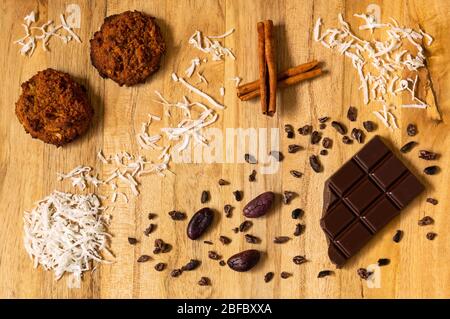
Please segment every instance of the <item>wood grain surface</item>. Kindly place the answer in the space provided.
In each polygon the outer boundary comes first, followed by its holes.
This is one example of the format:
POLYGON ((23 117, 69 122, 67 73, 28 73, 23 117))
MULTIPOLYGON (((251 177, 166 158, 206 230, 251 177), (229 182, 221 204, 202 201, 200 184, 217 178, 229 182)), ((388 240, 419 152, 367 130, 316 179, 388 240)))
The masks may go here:
MULTIPOLYGON (((450 298, 449 244, 450 210, 449 180, 450 62, 450 2, 445 0, 387 1, 310 1, 304 0, 252 1, 132 1, 52 1, 2 0, 0 6, 0 73, 2 77, 0 98, 0 298, 346 298, 450 298), (442 154, 438 165, 443 169, 437 176, 425 177, 422 172, 427 163, 417 158, 417 149, 403 157, 428 189, 341 270, 336 270, 333 276, 317 279, 318 271, 335 268, 328 260, 326 239, 320 227, 323 182, 361 147, 357 144, 345 145, 329 125, 323 133, 335 142, 330 154, 322 159, 325 171, 316 175, 309 167, 308 156, 320 149, 309 145, 307 137, 296 136, 295 141, 307 149, 296 154, 287 154, 287 146, 293 142, 284 137, 283 126, 290 123, 297 128, 326 115, 346 122, 345 115, 349 105, 357 105, 359 112, 357 126, 362 127, 362 120, 373 119, 373 105, 364 107, 356 72, 348 59, 313 42, 312 29, 317 18, 322 17, 327 28, 337 25, 337 14, 341 11, 350 23, 359 23, 352 13, 364 12, 371 2, 380 5, 383 21, 391 16, 406 26, 420 26, 436 39, 429 49, 429 71, 442 119, 436 122, 433 114, 422 110, 396 110, 400 129, 392 132, 380 126, 376 133, 384 137, 397 149, 409 139, 405 131, 408 122, 416 123, 419 129, 418 141, 421 149, 430 149, 442 154), (96 159, 96 152, 101 149, 107 154, 123 151, 140 154, 135 135, 149 112, 162 115, 162 108, 153 102, 155 89, 174 100, 189 92, 172 83, 169 75, 174 71, 183 72, 198 52, 187 44, 187 39, 197 29, 209 34, 221 34, 232 27, 237 31, 224 42, 234 51, 238 59, 204 65, 204 73, 211 84, 205 89, 221 101, 218 91, 223 82, 227 90, 223 102, 228 108, 220 113, 215 128, 281 128, 281 150, 287 155, 276 175, 258 175, 255 183, 248 182, 248 175, 254 167, 246 163, 228 164, 176 164, 171 167, 175 175, 149 176, 142 179, 141 196, 116 206, 110 230, 114 236, 111 245, 116 257, 114 265, 100 265, 95 272, 85 274, 81 289, 68 289, 65 280, 54 282, 53 273, 34 268, 23 247, 23 212, 32 208, 35 202, 54 190, 75 191, 68 182, 56 181, 56 172, 66 172, 80 164, 92 166, 102 175, 110 171, 96 159), (27 135, 14 114, 15 103, 21 93, 20 84, 47 66, 68 72, 87 87, 95 113, 93 125, 84 137, 62 149, 47 145, 27 135), (130 88, 120 87, 110 80, 102 79, 89 61, 89 40, 107 15, 135 9, 156 16, 169 46, 160 71, 144 84, 130 88), (243 103, 237 99, 231 77, 239 76, 248 82, 258 77, 256 23, 264 19, 272 19, 276 26, 278 65, 279 70, 315 59, 323 61, 327 73, 319 78, 279 92, 277 113, 272 119, 261 114, 258 100, 243 103), (243 221, 242 208, 248 200, 268 189, 278 193, 289 189, 300 194, 290 205, 280 205, 269 215, 255 221, 250 233, 263 239, 257 248, 264 252, 263 261, 249 273, 236 273, 207 258, 208 250, 215 250, 226 258, 237 252, 254 246, 245 242, 243 234, 233 234, 232 229, 243 221), (39 11, 40 22, 57 18, 71 2, 81 6, 81 28, 76 30, 83 42, 64 45, 54 39, 50 41, 50 53, 38 49, 31 58, 21 56, 13 41, 22 36, 22 18, 32 10, 39 11), (185 211, 190 216, 201 207, 200 196, 202 190, 209 190, 212 198, 208 205, 217 210, 219 218, 205 238, 214 242, 213 246, 187 239, 185 232, 187 222, 173 222, 166 213, 174 209, 185 211), (381 269, 381 288, 369 288, 357 276, 356 269, 375 263, 380 258, 391 258, 391 264, 381 269), (305 234, 282 245, 272 244, 276 235, 292 235, 296 223, 289 215, 296 206, 304 209, 305 234), (162 238, 173 245, 171 253, 155 256, 152 262, 139 264, 135 261, 142 253, 152 254, 154 238, 162 238), (169 276, 170 270, 186 263, 191 257, 203 260, 200 268, 174 279, 169 276), (142 233, 148 223, 147 212, 157 213, 157 230, 148 239, 142 233), (229 202, 236 207, 232 219, 223 218, 222 207, 229 202), (426 214, 436 219, 433 226, 419 227, 416 222, 426 214), (158 274, 153 268, 157 260, 167 262, 170 269, 158 274), (294 255, 305 255, 310 262, 297 266, 291 261, 294 255), (406 235, 398 245, 391 238, 397 229, 403 229, 406 235), (196 284, 202 275, 212 280, 211 287, 201 287, 196 284), (244 190, 244 201, 234 202, 232 190, 244 190), (232 238, 232 243, 224 247, 217 239, 221 234, 232 238), (276 273, 273 281, 265 284, 262 278, 268 270, 276 273), (304 172, 302 179, 295 179, 288 173, 292 168, 304 172), (136 236, 141 243, 131 247, 126 240, 130 236, 136 236), (431 229, 439 235, 433 242, 424 237, 431 229), (440 201, 436 207, 426 203, 426 197, 435 197, 440 201), (218 178, 230 180, 231 186, 218 187, 218 178), (280 279, 280 271, 292 272, 293 277, 280 279)), ((177 124, 179 119, 176 115, 159 123, 160 127, 177 124)))

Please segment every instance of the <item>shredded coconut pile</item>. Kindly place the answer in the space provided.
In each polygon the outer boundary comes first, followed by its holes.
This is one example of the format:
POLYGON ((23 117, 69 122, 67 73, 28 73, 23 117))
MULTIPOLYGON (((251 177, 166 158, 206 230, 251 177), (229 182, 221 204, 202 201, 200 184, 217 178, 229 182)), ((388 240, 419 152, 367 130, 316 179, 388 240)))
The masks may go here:
POLYGON ((202 35, 201 31, 196 31, 189 39, 188 43, 192 45, 193 47, 198 49, 203 52, 211 55, 213 61, 219 61, 223 59, 227 56, 232 57, 230 58, 235 59, 233 52, 228 48, 223 46, 218 40, 223 39, 232 34, 236 30, 232 29, 221 35, 215 36, 206 36, 202 35))
POLYGON ((375 39, 368 41, 360 38, 352 32, 350 26, 339 13, 338 18, 340 27, 328 29, 321 34, 322 19, 318 17, 313 32, 314 39, 327 48, 334 49, 351 59, 353 66, 357 71, 361 84, 359 89, 363 90, 364 103, 368 105, 371 100, 381 102, 383 109, 372 112, 384 125, 391 129, 398 128, 395 117, 392 111, 393 107, 387 104, 398 94, 406 93, 410 95, 411 103, 402 105, 400 107, 425 109, 428 105, 417 97, 416 92, 419 69, 426 67, 426 58, 422 42, 431 45, 433 38, 422 30, 416 30, 400 26, 396 20, 391 18, 389 23, 380 23, 373 15, 355 14, 354 16, 364 20, 364 24, 359 26, 359 30, 369 30, 372 34, 375 28, 385 32, 386 41, 379 41, 375 39), (404 73, 413 74, 413 78, 409 77, 402 78, 404 73), (413 46, 415 53, 407 49, 406 45, 413 46))
POLYGON ((112 255, 108 248, 110 234, 106 231, 109 223, 109 216, 105 215, 99 199, 94 194, 84 195, 77 195, 55 191, 50 195, 38 202, 36 207, 30 212, 25 212, 24 221, 24 239, 25 249, 33 261, 35 269, 40 265, 46 270, 52 270, 57 281, 66 273, 70 274, 68 280, 69 284, 79 287, 82 273, 92 269, 93 262, 104 263, 110 263, 102 258, 101 253, 105 251, 112 255))
POLYGON ((73 30, 71 26, 67 23, 63 14, 60 14, 60 25, 54 25, 54 21, 50 20, 40 26, 32 26, 32 24, 36 22, 36 13, 32 10, 24 19, 23 27, 25 32, 25 36, 13 42, 21 46, 19 52, 23 55, 32 56, 36 48, 39 40, 41 41, 43 50, 48 52, 48 42, 52 36, 54 36, 62 40, 65 45, 72 40, 74 40, 80 43, 81 41, 78 35, 73 30), (66 34, 62 34, 60 30, 64 30, 66 34))

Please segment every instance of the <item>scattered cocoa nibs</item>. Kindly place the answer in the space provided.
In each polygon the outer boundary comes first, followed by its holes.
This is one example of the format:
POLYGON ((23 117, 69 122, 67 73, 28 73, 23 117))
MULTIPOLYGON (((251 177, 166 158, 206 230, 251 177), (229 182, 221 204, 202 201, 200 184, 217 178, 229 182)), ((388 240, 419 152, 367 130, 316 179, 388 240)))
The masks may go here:
POLYGON ((379 267, 380 266, 381 268, 381 266, 385 266, 390 264, 390 259, 386 258, 380 258, 377 263, 379 267))
POLYGON ((368 280, 373 273, 368 271, 366 270, 368 269, 363 268, 359 268, 357 271, 357 273, 361 279, 366 280, 368 280))
POLYGON ((326 149, 322 149, 324 150, 321 150, 319 154, 323 156, 324 156, 328 155, 328 151, 326 149))
POLYGON ((438 166, 429 166, 424 169, 424 173, 427 175, 434 175, 438 173, 440 169, 439 168, 438 166))
POLYGON ((320 131, 321 130, 324 130, 326 128, 326 124, 325 123, 321 123, 319 126, 320 131))
POLYGON ((219 263, 220 266, 225 266, 226 264, 227 263, 223 260, 222 259, 219 263))
POLYGON ((312 126, 310 125, 304 125, 304 126, 298 129, 299 134, 303 135, 307 135, 311 133, 312 129, 312 126))
POLYGON ((426 238, 429 240, 434 240, 437 236, 437 234, 433 232, 429 232, 426 234, 426 238))
POLYGON ((218 186, 223 186, 231 184, 229 182, 223 179, 219 179, 218 183, 220 185, 218 186))
POLYGON ((271 156, 277 161, 280 162, 284 159, 284 156, 282 152, 276 151, 270 151, 269 154, 271 156))
POLYGON ((225 204, 227 205, 224 205, 224 211, 225 217, 230 218, 232 217, 232 214, 233 206, 229 204, 225 204))
POLYGON ((343 136, 342 141, 344 144, 352 144, 353 142, 353 140, 347 136, 345 136, 347 135, 343 136))
POLYGON ((161 239, 156 239, 154 243, 154 248, 153 253, 156 254, 162 253, 166 253, 170 251, 172 247, 170 244, 166 243, 161 239))
POLYGON ((334 273, 333 271, 329 270, 323 270, 319 272, 317 278, 321 278, 333 275, 334 273))
POLYGON ((253 225, 252 221, 246 220, 240 224, 238 228, 239 232, 245 232, 249 230, 253 225))
POLYGON ((282 244, 288 242, 290 239, 290 237, 286 236, 278 236, 274 238, 273 242, 276 244, 282 244))
POLYGON ((220 260, 221 258, 221 257, 217 252, 213 251, 208 251, 208 258, 209 258, 213 260, 220 260))
POLYGON ((336 131, 342 135, 345 135, 347 132, 347 128, 341 123, 337 121, 332 121, 331 123, 332 127, 336 129, 336 131))
POLYGON ((292 144, 288 145, 288 153, 295 153, 301 150, 303 148, 300 145, 296 144, 292 144))
POLYGON ((172 270, 170 274, 171 276, 171 277, 175 278, 180 276, 182 274, 182 270, 180 269, 176 269, 172 270))
POLYGON ((397 230, 393 237, 393 241, 396 243, 398 243, 402 240, 404 233, 402 230, 397 230))
POLYGON ((361 144, 364 143, 364 139, 365 137, 364 133, 361 129, 353 128, 351 134, 352 137, 361 144))
POLYGON ((434 224, 434 220, 433 218, 429 216, 426 216, 424 217, 418 221, 418 225, 421 226, 426 226, 434 224))
POLYGON ((207 286, 211 285, 210 279, 207 277, 201 277, 199 281, 198 280, 198 285, 203 286, 207 286))
POLYGON ((300 224, 300 223, 296 225, 294 233, 294 236, 298 237, 299 236, 304 233, 305 228, 306 228, 304 224, 300 224))
POLYGON ((356 121, 358 112, 356 107, 352 106, 350 106, 347 112, 347 117, 350 121, 354 122, 356 121))
POLYGON ((282 200, 283 204, 287 205, 291 202, 293 198, 297 196, 297 193, 290 191, 284 191, 282 196, 282 200))
POLYGON ((248 178, 249 182, 252 182, 256 181, 256 174, 257 174, 256 170, 253 170, 251 174, 250 174, 248 178))
POLYGON ((247 234, 244 236, 247 243, 254 244, 259 244, 261 241, 261 239, 255 236, 248 234, 247 234))
POLYGON ((188 263, 181 268, 181 271, 190 271, 194 270, 199 267, 201 263, 200 261, 195 259, 191 259, 188 263))
POLYGON ((209 201, 210 197, 210 195, 209 191, 204 190, 203 192, 202 190, 201 197, 201 203, 203 204, 209 201))
POLYGON ((374 122, 370 121, 364 121, 363 124, 363 126, 368 133, 372 132, 376 130, 376 124, 374 122))
POLYGON ((307 259, 303 256, 297 255, 299 256, 294 256, 293 259, 294 264, 299 265, 300 265, 307 262, 307 259))
POLYGON ((292 220, 293 219, 297 219, 303 216, 304 212, 301 208, 298 208, 294 209, 291 213, 292 220))
POLYGON ((143 233, 144 233, 144 235, 148 237, 151 233, 155 230, 156 226, 155 224, 149 224, 149 226, 145 229, 143 233))
POLYGON ((178 211, 171 211, 167 214, 175 221, 178 221, 186 219, 186 214, 182 212, 178 211))
POLYGON ((131 245, 136 245, 138 243, 137 239, 132 237, 128 237, 128 243, 131 245))
POLYGON ((434 198, 427 198, 426 201, 427 202, 433 205, 437 205, 438 204, 438 200, 434 198))
POLYGON ((138 263, 143 263, 148 261, 152 258, 148 255, 141 255, 137 260, 138 263))
POLYGON ((301 178, 303 174, 300 171, 296 170, 290 170, 290 174, 294 177, 297 178, 301 178))
POLYGON ((318 173, 322 171, 322 166, 319 159, 316 155, 312 155, 309 157, 309 161, 310 165, 314 172, 318 173))
POLYGON ((329 119, 329 117, 327 116, 323 116, 325 117, 321 117, 318 119, 319 123, 323 123, 322 124, 328 121, 329 119))
POLYGON ((283 271, 284 272, 281 272, 280 276, 282 279, 286 279, 292 276, 292 273, 287 272, 283 271))
POLYGON ((149 213, 148 216, 148 220, 152 220, 156 218, 157 215, 153 213, 149 213))
POLYGON ((240 201, 243 199, 243 195, 242 191, 237 190, 233 192, 233 194, 235 198, 235 200, 239 202, 240 201))
POLYGON ((322 146, 326 149, 330 149, 332 146, 332 140, 330 138, 326 137, 322 140, 322 146))
POLYGON ((414 136, 418 133, 417 126, 414 124, 411 123, 407 125, 407 129, 406 129, 408 136, 414 136))
POLYGON ((400 148, 400 152, 405 153, 407 153, 412 150, 411 149, 417 145, 418 143, 414 141, 411 141, 405 144, 400 148))
POLYGON ((264 277, 264 282, 266 283, 270 282, 273 278, 274 277, 274 273, 272 272, 267 272, 264 277))
POLYGON ((213 245, 213 242, 211 241, 206 240, 204 241, 203 242, 203 243, 209 245, 213 245))
POLYGON ((225 236, 224 237, 223 235, 219 237, 219 241, 224 245, 227 245, 231 243, 231 239, 229 237, 225 236))
POLYGON ((294 138, 294 129, 292 125, 288 124, 286 124, 285 126, 284 124, 284 129, 287 135, 287 138, 294 138))
POLYGON ((246 162, 250 164, 256 164, 257 162, 256 158, 252 155, 247 153, 244 156, 244 158, 245 162, 246 162))
POLYGON ((162 263, 157 263, 154 267, 155 270, 159 272, 163 271, 166 267, 166 264, 161 262, 162 263))
POLYGON ((438 158, 438 154, 437 153, 425 150, 420 150, 419 153, 419 158, 426 160, 436 160, 438 158))
POLYGON ((316 131, 313 131, 311 135, 310 140, 311 144, 313 144, 314 145, 319 143, 322 137, 320 132, 316 131))

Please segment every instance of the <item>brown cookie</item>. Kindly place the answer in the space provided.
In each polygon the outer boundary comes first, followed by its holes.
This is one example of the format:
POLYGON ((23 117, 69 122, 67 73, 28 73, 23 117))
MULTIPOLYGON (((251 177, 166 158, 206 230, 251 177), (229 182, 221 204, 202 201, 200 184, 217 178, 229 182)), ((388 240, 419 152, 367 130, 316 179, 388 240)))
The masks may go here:
POLYGON ((39 72, 30 79, 22 84, 22 93, 19 99, 16 103, 16 114, 19 120, 24 127, 26 132, 30 134, 33 138, 37 138, 47 143, 55 145, 59 147, 74 140, 85 132, 88 128, 94 112, 88 100, 85 87, 72 80, 74 79, 68 74, 50 68, 39 72))
POLYGON ((155 22, 155 18, 138 11, 127 11, 120 14, 110 16, 105 18, 104 22, 99 31, 95 32, 93 37, 90 41, 91 46, 90 53, 92 65, 96 68, 101 76, 105 78, 110 78, 120 85, 132 86, 136 84, 144 82, 148 77, 159 69, 161 57, 166 52, 166 47, 165 42, 158 26, 155 22))

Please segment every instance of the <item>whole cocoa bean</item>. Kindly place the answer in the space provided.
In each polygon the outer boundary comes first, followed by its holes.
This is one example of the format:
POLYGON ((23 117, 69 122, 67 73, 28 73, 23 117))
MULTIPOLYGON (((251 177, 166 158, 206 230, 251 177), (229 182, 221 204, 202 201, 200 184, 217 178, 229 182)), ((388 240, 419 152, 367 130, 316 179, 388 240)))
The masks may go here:
POLYGON ((210 208, 206 207, 201 209, 193 215, 188 225, 187 230, 187 235, 190 239, 194 240, 200 237, 207 229, 211 224, 213 220, 214 214, 210 208))
POLYGON ((228 259, 227 263, 230 268, 235 271, 242 272, 248 271, 256 265, 260 259, 260 252, 257 250, 252 249, 250 250, 243 251, 232 256, 228 259))
POLYGON ((266 192, 259 195, 248 203, 244 208, 243 210, 244 216, 245 216, 249 218, 256 218, 265 215, 271 206, 272 206, 274 199, 275 196, 273 192, 266 192))

